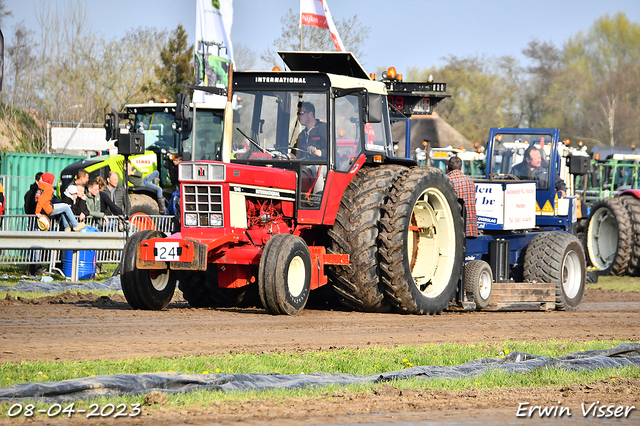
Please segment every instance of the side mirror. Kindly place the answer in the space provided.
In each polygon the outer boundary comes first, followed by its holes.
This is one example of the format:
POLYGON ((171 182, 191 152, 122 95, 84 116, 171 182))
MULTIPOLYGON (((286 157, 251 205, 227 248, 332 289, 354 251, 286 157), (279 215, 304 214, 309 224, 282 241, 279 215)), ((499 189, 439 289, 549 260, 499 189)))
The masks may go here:
POLYGON ((176 101, 176 107, 175 116, 176 120, 184 121, 188 119, 189 115, 189 111, 190 97, 188 94, 178 93, 176 101))
POLYGON ((599 175, 597 170, 590 171, 591 185, 593 188, 597 188, 600 186, 600 182, 599 175))
POLYGON ((382 100, 380 95, 373 95, 369 94, 367 97, 367 102, 368 106, 367 110, 368 116, 366 121, 370 123, 378 123, 382 122, 383 113, 382 106, 382 100))

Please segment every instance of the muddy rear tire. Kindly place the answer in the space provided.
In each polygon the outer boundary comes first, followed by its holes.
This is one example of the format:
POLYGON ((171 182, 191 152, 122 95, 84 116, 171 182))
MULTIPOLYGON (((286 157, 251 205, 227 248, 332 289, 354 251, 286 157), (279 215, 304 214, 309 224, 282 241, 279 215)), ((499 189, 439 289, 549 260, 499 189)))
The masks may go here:
POLYGON ((438 169, 431 167, 417 167, 409 170, 396 181, 390 190, 388 199, 384 207, 381 223, 380 247, 382 278, 386 286, 385 291, 398 312, 412 314, 440 314, 454 297, 461 274, 461 270, 464 259, 464 246, 465 230, 457 195, 447 176, 438 169))
POLYGON ((385 312, 390 310, 391 306, 385 295, 380 275, 378 247, 379 225, 382 207, 386 201, 388 189, 401 173, 407 169, 400 166, 381 166, 377 167, 365 167, 360 169, 345 191, 342 198, 333 228, 328 233, 332 241, 331 246, 331 253, 349 254, 350 266, 333 266, 328 270, 335 291, 341 303, 349 308, 366 312, 385 312))
POLYGON ((587 253, 591 264, 599 269, 603 275, 622 275, 626 273, 628 266, 631 249, 631 240, 632 236, 630 220, 627 210, 620 200, 610 198, 597 200, 592 206, 587 228, 586 239, 587 253))
POLYGON ((178 271, 179 288, 182 292, 184 298, 192 308, 219 308, 242 307, 257 306, 257 291, 254 285, 249 285, 238 288, 223 288, 219 287, 218 282, 217 265, 211 263, 206 271, 178 271))
POLYGON ((130 210, 129 214, 132 215, 135 213, 139 213, 149 215, 158 215, 159 211, 157 202, 148 196, 140 194, 129 194, 130 206, 130 210))
POLYGON ((576 310, 582 301, 584 296, 586 281, 586 267, 582 245, 578 239, 567 233, 553 232, 539 234, 534 237, 527 247, 524 260, 524 280, 548 283, 554 283, 556 287, 556 309, 569 311, 576 310))

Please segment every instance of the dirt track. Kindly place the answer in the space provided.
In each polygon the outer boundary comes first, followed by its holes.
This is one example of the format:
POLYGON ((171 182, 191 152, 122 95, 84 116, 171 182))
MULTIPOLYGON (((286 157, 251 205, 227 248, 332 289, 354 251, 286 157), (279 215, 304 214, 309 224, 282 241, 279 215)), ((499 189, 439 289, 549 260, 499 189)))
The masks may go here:
MULTIPOLYGON (((467 343, 490 342, 498 344, 506 340, 529 341, 556 339, 578 341, 606 339, 640 341, 640 293, 588 289, 582 308, 574 312, 447 312, 438 316, 406 316, 394 314, 367 314, 309 308, 297 317, 269 316, 260 309, 192 309, 177 297, 164 312, 132 311, 122 297, 100 298, 70 294, 36 301, 0 300, 0 362, 18 362, 22 360, 80 360, 105 358, 114 359, 163 355, 168 357, 236 352, 303 351, 336 348, 412 345, 448 342, 467 343)), ((405 392, 403 405, 387 405, 389 401, 371 394, 355 398, 348 395, 340 398, 328 397, 326 401, 306 402, 301 418, 300 408, 270 407, 268 402, 260 406, 265 413, 256 417, 228 407, 217 407, 216 421, 250 421, 250 425, 288 417, 294 425, 308 423, 312 418, 321 423, 340 421, 334 415, 356 413, 360 410, 386 411, 404 406, 393 421, 421 410, 491 409, 489 415, 497 414, 500 408, 515 411, 513 391, 497 392, 494 405, 479 404, 479 398, 448 395, 446 404, 431 401, 425 406, 424 397, 405 392), (347 404, 342 408, 333 407, 337 401, 347 404), (314 418, 321 409, 324 421, 314 418)), ((600 395, 595 388, 591 395, 601 397, 608 402, 633 403, 640 408, 640 383, 636 380, 607 385, 609 390, 600 395)), ((541 401, 556 401, 558 389, 538 390, 541 401)), ((161 414, 155 410, 152 423, 173 422, 171 413, 161 414)), ((402 391, 387 391, 392 400, 402 400, 402 391)), ((197 424, 211 422, 206 408, 197 424)), ((384 415, 380 414, 368 421, 386 421, 384 415)))

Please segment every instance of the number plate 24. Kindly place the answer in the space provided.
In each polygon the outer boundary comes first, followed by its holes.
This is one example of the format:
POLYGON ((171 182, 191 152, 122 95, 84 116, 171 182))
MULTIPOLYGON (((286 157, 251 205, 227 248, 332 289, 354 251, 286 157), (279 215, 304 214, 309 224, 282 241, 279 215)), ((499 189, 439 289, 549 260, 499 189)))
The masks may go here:
POLYGON ((140 260, 149 262, 192 262, 194 254, 194 243, 189 241, 181 240, 173 240, 160 238, 143 241, 140 246, 140 260))

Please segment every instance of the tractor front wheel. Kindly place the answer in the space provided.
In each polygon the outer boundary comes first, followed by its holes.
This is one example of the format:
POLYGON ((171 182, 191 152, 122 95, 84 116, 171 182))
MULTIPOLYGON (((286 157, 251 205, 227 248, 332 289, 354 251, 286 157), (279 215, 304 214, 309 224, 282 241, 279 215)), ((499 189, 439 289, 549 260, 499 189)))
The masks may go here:
POLYGON ((275 315, 296 315, 302 311, 309 297, 311 276, 311 259, 308 247, 301 237, 290 234, 279 234, 272 237, 265 246, 260 260, 258 278, 258 284, 259 296, 266 311, 275 315))
POLYGON ((152 310, 162 310, 169 304, 174 294, 176 283, 176 272, 169 269, 155 270, 137 269, 136 264, 137 248, 140 243, 148 239, 164 237, 160 231, 148 230, 135 234, 128 242, 125 247, 122 255, 121 274, 121 285, 126 298, 131 307, 135 309, 152 310))

